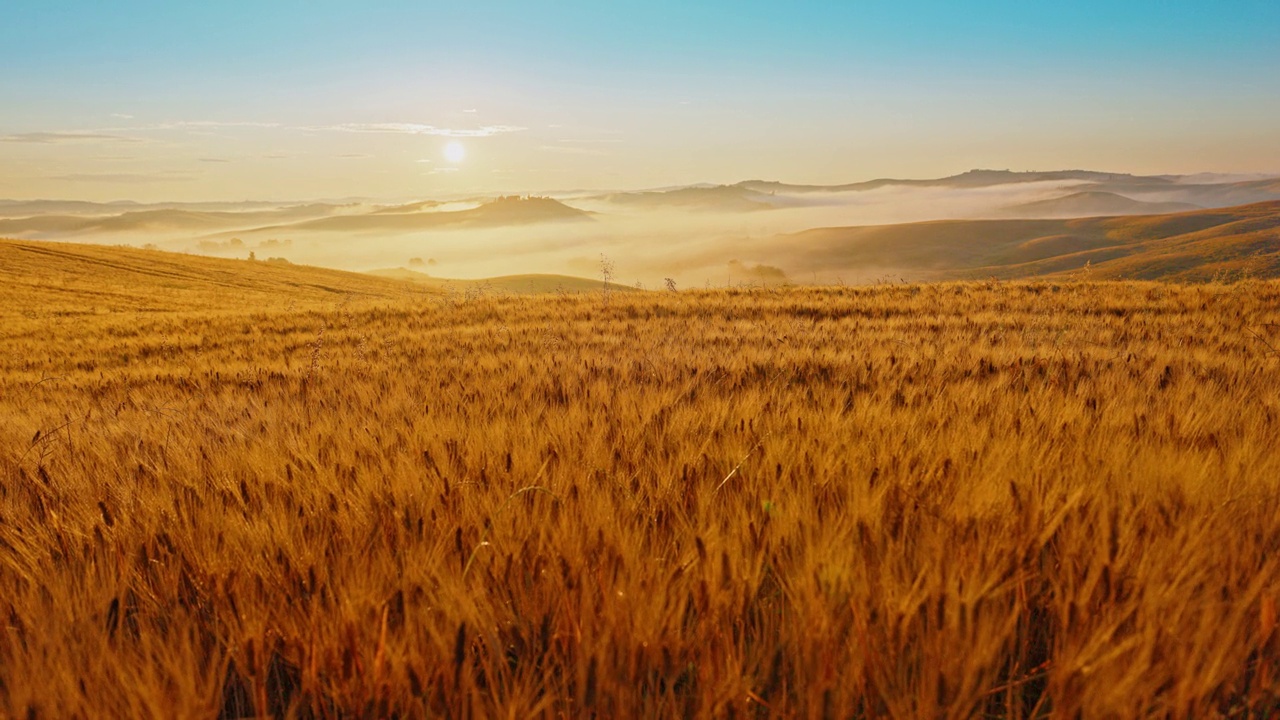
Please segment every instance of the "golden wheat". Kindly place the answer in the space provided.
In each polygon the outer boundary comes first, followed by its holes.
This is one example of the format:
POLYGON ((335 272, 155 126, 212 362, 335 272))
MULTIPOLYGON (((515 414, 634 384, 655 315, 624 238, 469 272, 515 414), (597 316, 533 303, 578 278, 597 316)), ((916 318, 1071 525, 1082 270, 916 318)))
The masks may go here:
POLYGON ((1124 717, 1238 716, 1279 712, 1280 439, 1280 282, 1229 285, 987 283, 721 291, 534 298, 415 296, 337 300, 262 294, 251 308, 143 298, 135 311, 77 315, 71 303, 13 303, 0 312, 0 715, 49 717, 432 716, 1124 717))

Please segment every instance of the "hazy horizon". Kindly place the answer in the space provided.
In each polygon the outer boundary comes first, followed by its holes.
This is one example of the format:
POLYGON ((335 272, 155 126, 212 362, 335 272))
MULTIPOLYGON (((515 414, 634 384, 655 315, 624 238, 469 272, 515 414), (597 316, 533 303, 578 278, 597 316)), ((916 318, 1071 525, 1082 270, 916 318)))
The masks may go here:
POLYGON ((445 198, 498 193, 544 193, 564 189, 637 189, 758 179, 810 184, 837 184, 877 178, 937 178, 979 168, 1044 171, 1077 168, 1139 174, 1280 173, 1280 48, 1280 7, 1244 0, 1207 6, 1189 2, 1084 3, 1049 7, 1004 2, 954 7, 946 4, 708 3, 557 3, 553 8, 504 1, 481 7, 385 2, 369 7, 340 2, 225 3, 194 7, 136 1, 106 4, 22 1, 0 32, 0 92, 8 100, 0 122, 0 198, 102 201, 288 201, 327 198, 445 198))

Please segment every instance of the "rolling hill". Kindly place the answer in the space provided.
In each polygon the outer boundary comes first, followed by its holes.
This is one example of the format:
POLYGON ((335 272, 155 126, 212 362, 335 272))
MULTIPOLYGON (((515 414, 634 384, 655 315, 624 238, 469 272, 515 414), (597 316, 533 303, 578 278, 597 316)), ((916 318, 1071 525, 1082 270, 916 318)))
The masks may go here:
MULTIPOLYGON (((20 200, 0 199, 0 217, 15 218, 54 214, 97 216, 112 216, 127 212, 151 210, 176 209, 204 212, 239 212, 264 211, 298 206, 298 203, 263 201, 158 202, 146 203, 128 200, 105 202, 47 199, 20 200)), ((341 203, 329 202, 318 202, 312 204, 339 207, 341 203)))
POLYGON ((1027 218, 1044 219, 1098 216, 1154 214, 1194 211, 1202 208, 1191 203, 1139 201, 1116 193, 1101 191, 1086 191, 1073 193, 1060 197, 1012 205, 1002 210, 1001 215, 1013 218, 1027 218))
MULTIPOLYGON (((1056 183, 1069 186, 1077 193, 1104 193, 1124 196, 1135 202, 1155 203, 1156 207, 1142 208, 1140 212, 1167 212, 1205 207, 1225 207, 1280 199, 1280 178, 1217 181, 1207 176, 1146 176, 1078 170, 1043 172, 1015 172, 1003 170, 972 170, 955 176, 935 179, 883 179, 836 185, 799 185, 768 181, 746 181, 733 186, 760 193, 797 194, 862 192, 892 187, 967 190, 1023 186, 1034 183, 1056 183)), ((1100 209, 1090 202, 1076 202, 1081 206, 1076 217, 1106 214, 1125 214, 1129 212, 1100 209)), ((1070 211, 1072 203, 1044 208, 1040 212, 1063 213, 1070 211)), ((1030 217, 1034 207, 1025 216, 1030 217)))
POLYGON ((177 208, 162 208, 128 211, 114 215, 97 216, 70 214, 37 215, 29 217, 0 219, 0 236, 17 236, 35 239, 47 239, 104 234, 124 234, 158 232, 192 234, 255 228, 265 224, 276 225, 327 216, 336 209, 332 206, 321 204, 309 204, 266 210, 236 211, 205 211, 177 208))
POLYGON ((622 206, 647 209, 714 210, 730 212, 752 211, 830 203, 839 194, 866 192, 890 188, 974 191, 1002 188, 1023 188, 1038 183, 1053 183, 1070 190, 1064 198, 1018 204, 1006 209, 1004 216, 1026 218, 1048 218, 1170 212, 1280 200, 1280 178, 1217 181, 1206 176, 1148 176, 1080 170, 1040 172, 1017 172, 1005 170, 972 170, 957 175, 931 179, 884 178, 867 181, 831 185, 799 184, 751 179, 730 185, 695 185, 642 192, 618 193, 591 198, 622 206))
POLYGON ((256 228, 253 233, 302 231, 325 232, 408 232, 422 230, 453 228, 487 228, 530 225, 540 223, 591 220, 590 213, 569 206, 553 198, 508 196, 498 198, 471 209, 451 211, 433 211, 431 201, 402 206, 390 212, 385 208, 365 213, 334 216, 285 225, 256 228))
POLYGON ((922 280, 986 277, 1015 278, 1077 273, 1088 264, 1092 278, 1115 278, 1199 281, 1222 275, 1280 277, 1280 201, 1162 215, 1050 220, 957 220, 894 225, 816 229, 775 238, 771 243, 775 257, 786 257, 799 272, 832 270, 902 272, 922 280))
POLYGON ((388 299, 435 293, 430 287, 358 273, 273 262, 222 259, 125 247, 0 239, 0 316, 41 314, 46 307, 79 306, 84 314, 121 311, 197 310, 227 305, 228 298, 247 308, 261 302, 277 305, 283 298, 295 303, 336 302, 349 298, 388 299))
POLYGON ((893 186, 968 189, 1041 182, 1068 182, 1091 183, 1114 182, 1147 182, 1164 185, 1174 182, 1170 178, 1136 176, 1125 174, 1078 170, 1043 172, 1020 172, 1005 170, 974 169, 957 175, 940 178, 924 179, 881 178, 868 181, 831 185, 791 184, 773 181, 751 180, 738 183, 734 186, 760 192, 799 193, 868 191, 893 186))
MULTIPOLYGON (((286 302, 296 306, 323 305, 353 300, 394 300, 472 290, 517 294, 599 292, 601 281, 562 275, 518 275, 469 280, 438 278, 403 268, 362 273, 268 261, 234 260, 116 246, 0 239, 0 320, 43 317, 51 307, 80 307, 77 313, 197 311, 232 305, 245 309, 264 308, 286 302)), ((610 291, 635 291, 627 286, 611 284, 610 291)))
MULTIPOLYGON (((77 238, 98 235, 122 235, 156 233, 192 236, 223 236, 230 234, 278 233, 295 231, 344 232, 380 231, 399 232, 448 227, 483 228, 590 219, 590 214, 550 198, 540 197, 499 197, 467 210, 447 211, 436 210, 442 203, 430 200, 357 212, 351 208, 319 203, 266 209, 234 210, 202 210, 180 207, 130 208, 123 212, 101 215, 64 212, 17 217, 0 218, 0 235, 33 239, 77 238)), ((45 204, 50 207, 66 208, 58 204, 45 204)))
POLYGON ((772 195, 770 190, 759 190, 741 185, 721 185, 717 186, 694 186, 665 190, 611 194, 594 198, 619 206, 649 210, 666 209, 701 211, 742 212, 762 211, 795 204, 784 197, 772 195))

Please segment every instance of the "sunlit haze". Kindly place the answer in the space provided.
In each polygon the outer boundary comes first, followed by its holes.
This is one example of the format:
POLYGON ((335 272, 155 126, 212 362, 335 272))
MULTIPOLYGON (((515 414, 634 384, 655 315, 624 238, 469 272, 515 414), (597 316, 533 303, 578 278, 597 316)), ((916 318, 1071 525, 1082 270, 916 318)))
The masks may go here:
POLYGON ((264 3, 54 2, 8 2, 0 29, 0 198, 203 200, 441 197, 576 189, 629 189, 757 178, 809 183, 834 183, 882 177, 939 177, 979 167, 1040 170, 1082 167, 1133 173, 1218 172, 1254 173, 1280 171, 1280 4, 1258 0, 1041 3, 843 2, 505 2, 467 3, 288 1, 264 3))

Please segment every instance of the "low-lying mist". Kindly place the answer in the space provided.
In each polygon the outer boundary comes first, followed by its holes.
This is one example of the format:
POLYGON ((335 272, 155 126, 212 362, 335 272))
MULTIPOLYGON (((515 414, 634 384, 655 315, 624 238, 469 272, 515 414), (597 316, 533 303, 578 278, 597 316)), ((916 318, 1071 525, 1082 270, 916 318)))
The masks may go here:
MULTIPOLYGON (((494 227, 446 226, 428 229, 327 230, 294 225, 221 231, 213 234, 145 229, 99 233, 75 239, 82 241, 152 245, 160 249, 225 257, 283 258, 289 262, 360 271, 403 267, 441 278, 478 278, 533 273, 602 278, 602 261, 608 261, 613 282, 658 289, 670 277, 681 287, 750 283, 866 281, 901 275, 901 268, 816 267, 799 259, 791 234, 812 228, 886 224, 993 216, 1009 205, 1051 197, 1073 183, 1054 182, 990 188, 895 187, 843 192, 814 192, 765 196, 757 209, 722 210, 713 205, 674 208, 630 206, 601 197, 562 198, 564 205, 591 213, 581 220, 536 222, 494 227)), ((476 203, 452 203, 415 208, 420 213, 454 212, 476 208, 476 203)), ((370 212, 387 214, 388 206, 341 210, 343 218, 370 212)))
POLYGON ((670 191, 600 195, 450 199, 424 198, 414 202, 286 205, 148 206, 102 205, 97 214, 83 204, 45 204, 43 214, 0 219, 0 236, 130 245, 222 257, 305 264, 356 271, 404 268, 436 278, 474 279, 523 274, 572 275, 649 288, 665 287, 669 278, 681 287, 741 284, 862 282, 930 279, 952 254, 965 255, 963 232, 935 259, 898 251, 916 234, 938 231, 924 226, 885 232, 800 233, 821 228, 879 226, 947 220, 1054 218, 1167 212, 1225 205, 1240 200, 1280 197, 1280 188, 1265 181, 1199 184, 1156 178, 1050 174, 1061 179, 1039 180, 1033 175, 982 171, 935 181, 884 181, 832 188, 750 182, 729 186, 695 186, 670 191))

